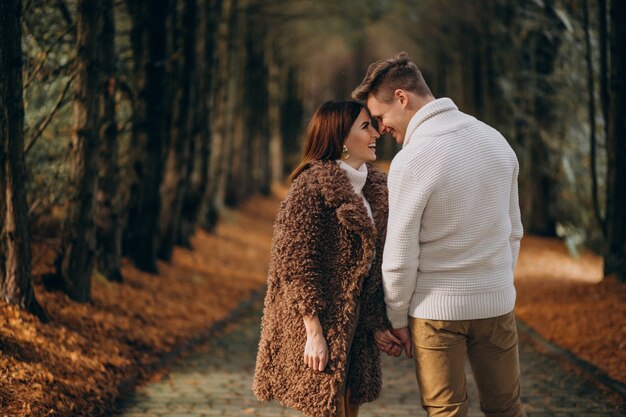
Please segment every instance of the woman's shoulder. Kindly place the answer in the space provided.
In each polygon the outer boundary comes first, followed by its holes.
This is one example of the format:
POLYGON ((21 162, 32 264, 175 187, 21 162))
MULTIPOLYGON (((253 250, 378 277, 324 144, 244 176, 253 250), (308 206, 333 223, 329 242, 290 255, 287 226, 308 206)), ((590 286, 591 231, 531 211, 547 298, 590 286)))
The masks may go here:
POLYGON ((315 193, 321 192, 323 188, 336 183, 336 178, 340 170, 335 161, 326 161, 318 160, 310 163, 308 167, 297 176, 293 181, 291 185, 291 189, 297 192, 304 191, 315 193))

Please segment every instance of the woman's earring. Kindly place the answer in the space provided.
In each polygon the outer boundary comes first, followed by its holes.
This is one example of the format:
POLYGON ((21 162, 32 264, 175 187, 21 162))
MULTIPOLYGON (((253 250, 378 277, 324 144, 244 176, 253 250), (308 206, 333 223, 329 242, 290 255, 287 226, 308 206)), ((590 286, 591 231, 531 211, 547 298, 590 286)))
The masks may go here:
POLYGON ((349 159, 350 155, 350 154, 348 150, 347 146, 344 145, 342 149, 342 158, 346 160, 349 159))

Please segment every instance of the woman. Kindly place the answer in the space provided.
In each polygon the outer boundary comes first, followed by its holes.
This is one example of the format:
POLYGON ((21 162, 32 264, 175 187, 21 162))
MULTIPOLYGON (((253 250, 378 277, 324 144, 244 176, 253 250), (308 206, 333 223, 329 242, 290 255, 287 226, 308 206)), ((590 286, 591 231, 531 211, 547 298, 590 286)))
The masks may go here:
POLYGON ((367 163, 376 160, 375 146, 379 136, 366 109, 356 102, 327 102, 317 109, 308 127, 303 159, 292 175, 292 185, 281 207, 275 224, 267 291, 253 390, 259 401, 274 400, 314 417, 357 416, 359 404, 375 400, 381 391, 380 357, 377 346, 391 354, 399 355, 400 341, 391 334, 386 316, 382 289, 381 262, 387 219, 387 199, 386 176, 367 163))

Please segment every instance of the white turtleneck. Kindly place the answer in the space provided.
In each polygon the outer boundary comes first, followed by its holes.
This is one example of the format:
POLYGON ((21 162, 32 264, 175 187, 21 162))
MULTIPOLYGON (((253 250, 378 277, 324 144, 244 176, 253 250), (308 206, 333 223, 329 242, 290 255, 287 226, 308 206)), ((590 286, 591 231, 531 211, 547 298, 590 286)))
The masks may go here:
POLYGON ((358 169, 353 168, 352 166, 341 160, 337 160, 338 165, 345 171, 353 187, 354 192, 362 198, 364 204, 368 214, 371 219, 373 219, 370 203, 365 199, 362 190, 366 182, 368 173, 367 167, 365 163, 361 164, 358 169))

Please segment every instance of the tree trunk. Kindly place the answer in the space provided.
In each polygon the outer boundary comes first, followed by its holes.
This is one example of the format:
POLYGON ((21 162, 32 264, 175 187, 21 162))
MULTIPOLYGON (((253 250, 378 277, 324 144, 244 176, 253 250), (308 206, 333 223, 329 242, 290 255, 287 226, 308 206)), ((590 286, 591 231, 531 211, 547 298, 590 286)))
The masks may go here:
POLYGON ((189 239, 193 233, 196 224, 200 218, 203 206, 203 198, 207 192, 208 185, 209 161, 211 150, 209 146, 212 134, 212 108, 209 104, 212 97, 211 91, 215 62, 215 37, 217 21, 216 14, 220 5, 215 1, 204 1, 200 10, 200 19, 198 37, 198 61, 196 75, 198 88, 196 96, 197 100, 194 110, 193 132, 190 174, 190 179, 183 203, 181 219, 181 229, 179 243, 185 246, 189 246, 189 239))
MULTIPOLYGON (((281 120, 282 124, 281 129, 283 141, 282 145, 284 165, 284 171, 291 172, 299 162, 301 151, 299 138, 302 132, 303 107, 302 104, 300 87, 297 80, 297 70, 291 65, 287 71, 285 91, 285 97, 281 111, 281 120)), ((386 141, 391 143, 392 141, 386 141)))
POLYGON ((56 263, 58 284, 73 299, 80 302, 88 302, 91 297, 91 279, 95 257, 96 243, 96 228, 94 220, 95 195, 98 172, 99 95, 101 84, 101 67, 98 42, 102 28, 101 11, 101 0, 78 0, 77 40, 78 46, 76 76, 74 83, 73 118, 73 129, 71 139, 71 160, 68 208, 63 230, 60 251, 56 263))
POLYGON ((550 78, 554 73, 561 37, 554 34, 557 30, 564 31, 565 28, 556 13, 553 1, 544 1, 541 11, 545 24, 553 28, 550 36, 539 26, 523 35, 521 69, 517 82, 519 91, 525 92, 520 100, 523 111, 528 116, 518 128, 518 143, 522 156, 520 160, 520 204, 525 228, 528 232, 548 236, 554 236, 556 232, 556 218, 550 207, 554 194, 554 181, 553 176, 557 169, 551 161, 559 158, 549 158, 551 150, 542 138, 541 131, 552 131, 554 123, 558 118, 555 114, 555 87, 550 78))
POLYGON ((225 203, 232 207, 238 206, 249 194, 249 181, 250 165, 249 156, 250 150, 247 142, 248 130, 246 121, 248 109, 247 94, 245 87, 244 71, 246 67, 247 55, 245 46, 247 26, 246 13, 238 13, 236 19, 231 48, 233 55, 231 63, 229 86, 229 108, 228 113, 230 117, 229 135, 231 136, 232 148, 229 177, 225 195, 225 203))
POLYGON ((600 61, 600 101, 603 119, 604 121, 604 133, 606 138, 608 135, 609 126, 610 122, 608 117, 610 104, 609 91, 609 74, 608 61, 609 45, 607 29, 607 0, 598 0, 598 25, 599 39, 600 61))
POLYGON ((275 45, 270 39, 266 47, 266 62, 268 69, 268 117, 270 137, 269 152, 271 171, 271 183, 274 184, 280 183, 283 179, 284 175, 283 171, 284 167, 283 159, 280 112, 281 108, 281 87, 280 83, 281 79, 280 69, 276 56, 275 45))
POLYGON ((23 130, 24 114, 22 91, 22 61, 20 16, 22 8, 21 0, 3 0, 0 4, 0 76, 0 298, 4 301, 36 314, 42 321, 46 321, 46 317, 34 294, 31 279, 31 252, 27 209, 23 130))
POLYGON ((188 183, 188 166, 190 157, 191 131, 191 84, 196 60, 194 47, 197 9, 195 0, 184 0, 184 9, 178 32, 180 36, 175 54, 180 59, 175 66, 175 93, 170 141, 168 148, 163 181, 161 189, 162 210, 160 216, 160 240, 159 257, 165 260, 170 260, 178 236, 183 199, 188 183))
POLYGON ((229 168, 230 143, 226 136, 226 117, 228 98, 228 84, 231 53, 229 46, 230 42, 232 23, 232 17, 234 10, 233 0, 222 0, 216 42, 216 55, 217 59, 216 72, 216 78, 213 84, 213 134, 211 140, 211 153, 210 157, 208 186, 205 203, 204 217, 201 224, 206 230, 214 230, 220 212, 223 208, 225 184, 229 168))
MULTIPOLYGON (((264 195, 269 195, 271 191, 271 178, 269 160, 269 132, 267 118, 262 111, 248 111, 247 123, 250 128, 250 136, 252 184, 253 189, 264 195)), ((262 43, 256 42, 263 34, 259 33, 261 29, 253 25, 248 32, 246 45, 248 58, 247 62, 248 66, 246 71, 247 97, 248 105, 253 109, 266 109, 268 100, 267 93, 267 74, 262 43)))
POLYGON ((624 116, 626 112, 626 80, 623 75, 626 71, 626 55, 624 51, 624 45, 626 41, 626 28, 623 23, 626 19, 626 2, 614 0, 610 2, 610 80, 611 86, 609 118, 610 123, 607 144, 608 165, 606 217, 607 233, 604 257, 605 265, 605 275, 615 274, 620 281, 626 282, 626 138, 626 120, 624 116))
POLYGON ((493 23, 497 18, 494 10, 495 6, 494 2, 487 2, 484 11, 480 12, 482 26, 481 45, 480 53, 482 57, 482 72, 481 77, 483 81, 483 88, 482 95, 483 99, 482 114, 482 120, 491 125, 495 124, 497 120, 497 110, 494 105, 495 98, 498 94, 497 83, 497 79, 494 66, 494 57, 495 39, 493 23))
POLYGON ((592 189, 592 205, 598 224, 603 231, 605 230, 604 221, 601 214, 598 193, 597 162, 596 153, 597 147, 596 124, 595 79, 592 57, 591 34, 591 29, 589 23, 589 9, 588 0, 583 0, 583 26, 585 34, 585 42, 586 52, 585 56, 587 69, 587 84, 589 103, 588 108, 588 112, 590 132, 590 169, 592 189))
POLYGON ((135 60, 134 73, 137 89, 131 147, 133 154, 133 176, 130 193, 127 228, 125 233, 123 250, 139 269, 148 272, 157 272, 157 257, 159 230, 159 219, 161 207, 160 196, 160 187, 163 173, 166 130, 167 126, 164 97, 166 85, 165 67, 166 53, 166 17, 171 4, 171 0, 128 0, 127 4, 132 20, 131 41, 135 60))
POLYGON ((119 193, 119 172, 117 131, 115 115, 115 94, 117 81, 116 72, 115 35, 113 0, 102 0, 103 4, 102 16, 103 22, 103 28, 99 42, 102 56, 102 80, 99 109, 101 122, 99 151, 100 155, 97 193, 96 194, 96 235, 97 239, 96 260, 97 269, 109 280, 119 282, 123 280, 121 272, 121 256, 122 222, 121 203, 119 193))

